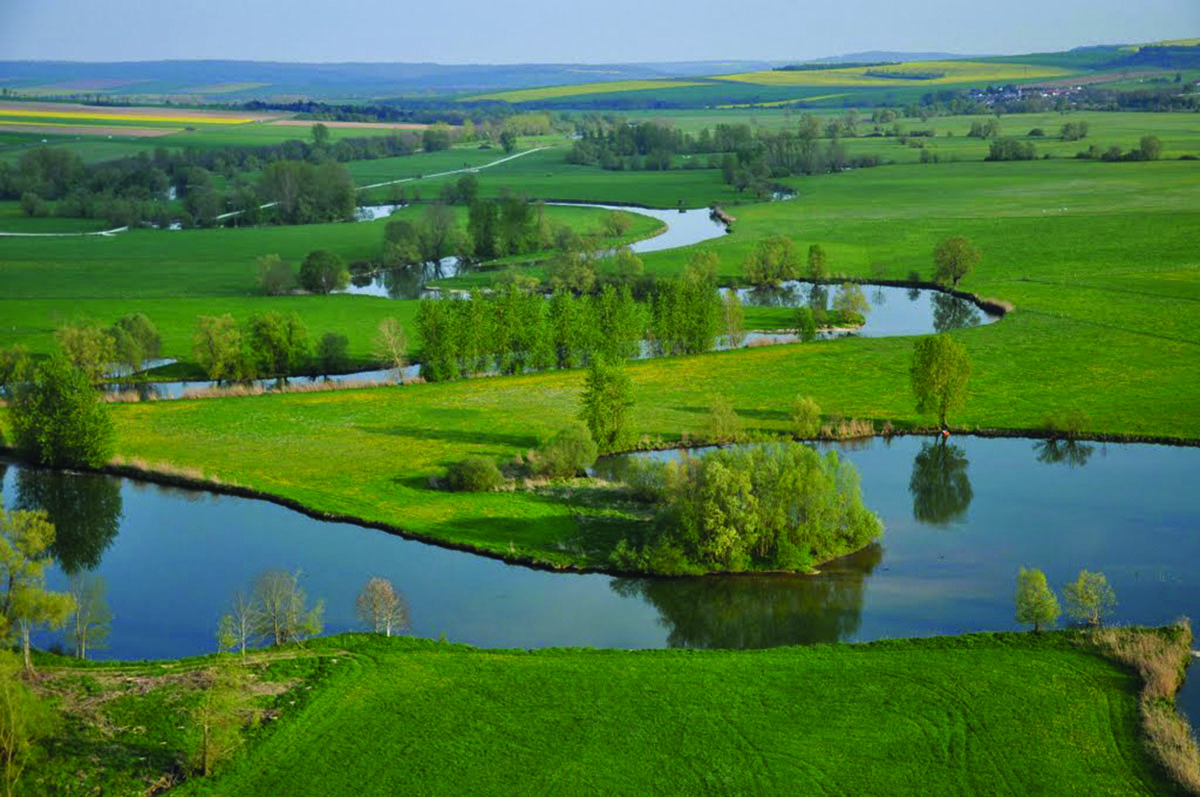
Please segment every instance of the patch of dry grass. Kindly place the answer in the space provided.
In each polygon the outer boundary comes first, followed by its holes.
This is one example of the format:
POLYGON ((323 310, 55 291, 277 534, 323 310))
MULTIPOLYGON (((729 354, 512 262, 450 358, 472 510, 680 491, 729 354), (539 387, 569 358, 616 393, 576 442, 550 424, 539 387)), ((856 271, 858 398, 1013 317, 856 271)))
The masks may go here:
POLYGON ((1105 654, 1138 672, 1144 684, 1140 699, 1142 723, 1149 749, 1176 781, 1191 793, 1200 795, 1200 748, 1187 720, 1175 707, 1175 696, 1184 681, 1186 668, 1191 656, 1192 631, 1188 618, 1182 618, 1167 632, 1155 633, 1140 629, 1110 628, 1098 630, 1092 636, 1093 641, 1105 654))

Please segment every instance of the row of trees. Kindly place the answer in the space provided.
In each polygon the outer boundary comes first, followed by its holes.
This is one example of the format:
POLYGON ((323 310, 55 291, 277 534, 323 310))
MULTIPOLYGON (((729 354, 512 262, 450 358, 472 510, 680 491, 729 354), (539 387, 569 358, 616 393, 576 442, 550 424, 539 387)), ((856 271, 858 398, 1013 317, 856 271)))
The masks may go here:
POLYGON ((637 302, 629 285, 614 286, 611 282, 592 294, 579 294, 560 288, 547 300, 542 294, 511 284, 488 295, 475 291, 466 299, 428 300, 420 303, 416 322, 422 357, 422 376, 429 381, 440 381, 494 371, 503 374, 586 365, 599 357, 614 360, 640 356, 644 339, 658 355, 694 354, 711 351, 720 335, 728 335, 740 342, 744 314, 736 292, 721 296, 716 287, 715 257, 701 252, 680 278, 655 281, 646 302, 637 302))
MULTIPOLYGON (((266 312, 252 314, 243 324, 236 321, 230 313, 219 316, 200 316, 193 340, 193 354, 210 379, 217 382, 239 382, 268 377, 284 380, 288 377, 301 374, 324 376, 344 372, 350 363, 348 338, 340 333, 328 332, 311 345, 307 327, 296 313, 266 312)), ((393 348, 385 338, 383 329, 396 327, 394 322, 383 321, 376 341, 381 359, 393 361, 393 348)))
MULTIPOLYGON (((1068 616, 1080 623, 1098 628, 1117 606, 1115 594, 1103 573, 1082 569, 1076 579, 1063 587, 1063 596, 1066 602, 1068 616)), ((1015 601, 1016 607, 1016 619, 1019 624, 1031 626, 1035 632, 1052 627, 1061 615, 1061 608, 1058 598, 1049 586, 1044 572, 1037 568, 1029 569, 1021 568, 1018 575, 1015 601)))

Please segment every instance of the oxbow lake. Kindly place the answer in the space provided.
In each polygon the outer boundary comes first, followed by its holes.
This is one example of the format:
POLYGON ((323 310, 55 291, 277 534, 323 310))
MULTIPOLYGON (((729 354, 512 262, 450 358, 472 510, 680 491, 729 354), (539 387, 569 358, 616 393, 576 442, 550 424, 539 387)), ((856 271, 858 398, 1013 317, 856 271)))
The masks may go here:
MULTIPOLYGON (((96 655, 124 659, 186 656, 213 650, 216 623, 235 590, 248 587, 256 574, 270 568, 301 569, 308 595, 325 600, 327 633, 355 629, 354 597, 368 577, 385 576, 407 595, 415 634, 490 647, 558 646, 747 648, 1012 629, 1014 580, 1019 566, 1041 567, 1057 590, 1083 568, 1105 572, 1120 601, 1113 621, 1165 625, 1184 613, 1200 620, 1200 497, 1185 488, 1200 466, 1200 449, 1151 445, 1058 444, 1020 439, 951 438, 945 445, 929 438, 905 437, 837 448, 860 470, 865 503, 881 515, 887 530, 879 544, 825 566, 819 575, 654 579, 542 572, 349 524, 321 522, 268 502, 159 486, 106 476, 42 471, 9 463, 2 468, 4 505, 47 508, 60 528, 59 557, 64 567, 97 572, 107 581, 114 616, 110 649, 96 655)), ((1200 717, 1200 673, 1187 685, 1182 702, 1193 717, 1200 717)), ((59 566, 48 577, 53 587, 64 588, 68 578, 59 566)), ((623 457, 598 464, 605 474, 619 470, 623 457)), ((50 645, 58 638, 46 632, 38 644, 50 645)))

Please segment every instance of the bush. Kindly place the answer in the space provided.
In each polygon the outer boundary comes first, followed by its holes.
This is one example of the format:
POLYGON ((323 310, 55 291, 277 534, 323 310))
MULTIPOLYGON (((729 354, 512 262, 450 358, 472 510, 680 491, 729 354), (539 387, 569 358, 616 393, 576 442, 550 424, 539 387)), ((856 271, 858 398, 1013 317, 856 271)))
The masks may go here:
POLYGON ((482 457, 471 457, 448 466, 444 482, 449 490, 460 492, 480 492, 494 490, 500 487, 504 482, 504 477, 493 460, 482 457))
POLYGON ((587 428, 580 426, 572 426, 560 431, 538 450, 536 472, 540 475, 552 478, 568 478, 576 476, 594 464, 598 453, 598 448, 587 428))
POLYGON ((277 255, 272 254, 256 258, 256 277, 258 286, 265 294, 273 296, 286 294, 292 291, 296 285, 296 277, 294 269, 291 264, 284 261, 277 255))
POLYGON ((804 439, 816 438, 820 431, 821 425, 821 411, 819 406, 813 398, 806 396, 796 398, 791 409, 791 417, 793 434, 798 437, 804 439))
POLYGON ((712 442, 722 444, 735 442, 742 436, 742 423, 728 399, 718 396, 712 400, 707 426, 708 439, 712 442))

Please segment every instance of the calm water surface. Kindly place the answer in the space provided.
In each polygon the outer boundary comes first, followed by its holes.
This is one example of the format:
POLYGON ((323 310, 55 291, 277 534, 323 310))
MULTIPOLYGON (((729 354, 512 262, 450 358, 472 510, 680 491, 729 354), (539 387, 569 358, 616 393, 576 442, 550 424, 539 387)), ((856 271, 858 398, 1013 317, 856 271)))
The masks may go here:
MULTIPOLYGON (((1083 568, 1103 571, 1117 592, 1117 622, 1163 624, 1183 614, 1200 617, 1200 497, 1185 488, 1200 471, 1200 449, 1144 445, 1050 444, 1025 440, 954 438, 945 447, 922 437, 868 442, 842 453, 860 469, 865 502, 882 516, 887 529, 880 544, 829 565, 817 576, 656 579, 544 573, 411 541, 355 525, 323 523, 269 503, 154 486, 109 477, 45 472, 9 465, 2 481, 5 506, 44 506, 56 517, 63 568, 94 571, 106 578, 114 619, 109 657, 175 657, 212 650, 216 623, 232 593, 268 568, 302 569, 308 595, 325 600, 328 633, 355 628, 354 597, 368 577, 386 576, 409 597, 414 633, 491 647, 573 645, 632 647, 680 646, 738 648, 1014 629, 1012 598, 1017 567, 1041 567, 1057 590, 1083 568)), ((1185 690, 1184 703, 1193 717, 1200 716, 1199 674, 1185 690)), ((59 568, 49 576, 54 587, 64 587, 67 575, 59 568)), ((619 469, 620 458, 600 466, 619 469)))

